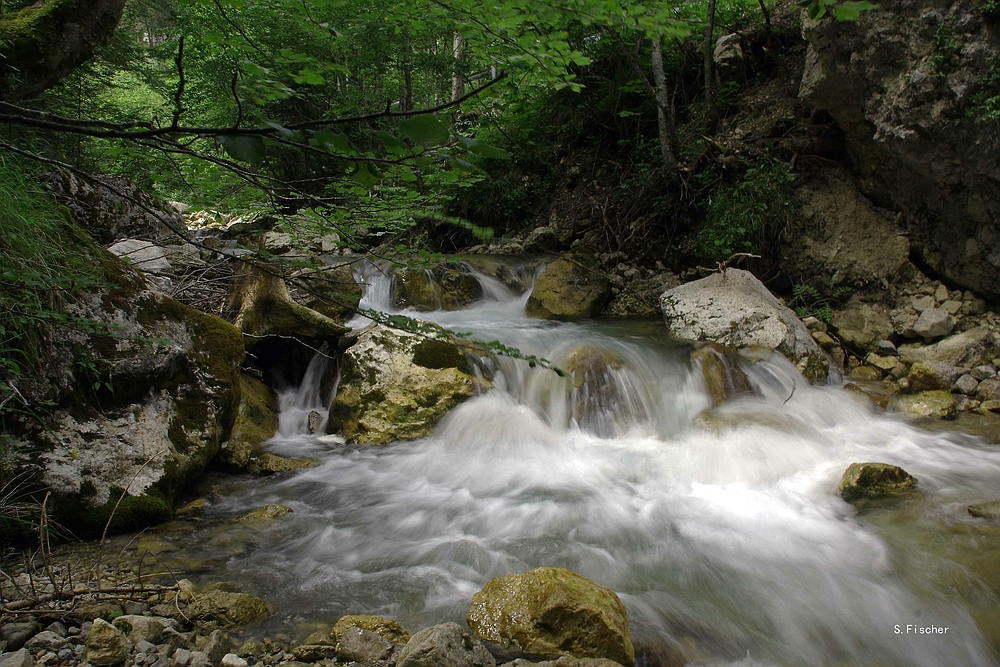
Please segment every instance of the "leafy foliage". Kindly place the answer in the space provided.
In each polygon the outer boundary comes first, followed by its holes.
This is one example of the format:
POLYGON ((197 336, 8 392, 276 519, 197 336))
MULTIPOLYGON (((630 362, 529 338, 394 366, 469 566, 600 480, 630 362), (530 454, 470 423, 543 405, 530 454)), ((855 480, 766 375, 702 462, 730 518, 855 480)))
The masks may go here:
POLYGON ((830 286, 822 292, 813 285, 805 284, 798 284, 793 286, 793 302, 797 316, 801 318, 813 316, 822 321, 829 323, 832 317, 833 305, 840 303, 850 295, 853 290, 848 286, 830 286))

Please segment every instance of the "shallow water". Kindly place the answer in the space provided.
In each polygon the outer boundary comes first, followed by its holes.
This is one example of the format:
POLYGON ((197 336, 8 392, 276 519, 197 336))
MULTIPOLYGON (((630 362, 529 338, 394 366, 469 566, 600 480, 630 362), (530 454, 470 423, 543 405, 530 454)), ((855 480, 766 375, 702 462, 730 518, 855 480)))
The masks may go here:
MULTIPOLYGON (((282 397, 282 428, 272 445, 279 454, 317 457, 321 464, 288 478, 237 481, 208 508, 204 525, 185 537, 195 554, 224 552, 225 576, 269 601, 279 611, 268 627, 289 629, 313 621, 331 622, 344 613, 375 613, 395 617, 412 630, 442 621, 463 622, 472 596, 491 578, 544 565, 566 567, 618 591, 627 606, 636 644, 642 648, 668 644, 699 665, 995 665, 1000 585, 997 527, 967 516, 966 505, 1000 496, 1000 449, 972 435, 923 430, 898 417, 884 415, 837 387, 811 387, 783 357, 743 365, 761 395, 742 398, 700 417, 711 406, 686 344, 666 339, 661 326, 633 323, 553 323, 523 317, 525 296, 496 282, 489 283, 488 300, 462 311, 425 313, 420 316, 485 341, 496 339, 564 366, 578 347, 600 348, 617 361, 595 386, 578 386, 544 369, 505 359, 490 391, 457 407, 427 439, 370 448, 326 446, 301 430, 302 414, 329 401, 314 385, 282 397), (899 465, 918 478, 920 491, 909 498, 856 508, 835 495, 840 474, 853 461, 880 461, 899 465), (227 538, 214 521, 273 501, 293 508, 291 516, 252 535, 227 538), (947 634, 923 636, 905 632, 907 625, 948 627, 947 634)), ((378 272, 367 274, 366 306, 391 311, 391 284, 378 272)))

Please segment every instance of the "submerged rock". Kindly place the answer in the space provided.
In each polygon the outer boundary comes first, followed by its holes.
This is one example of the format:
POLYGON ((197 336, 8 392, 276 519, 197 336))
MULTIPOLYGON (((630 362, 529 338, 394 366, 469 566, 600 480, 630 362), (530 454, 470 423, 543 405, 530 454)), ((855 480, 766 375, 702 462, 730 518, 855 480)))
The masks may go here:
POLYGON ((579 658, 605 658, 630 667, 636 663, 625 607, 613 591, 565 569, 543 567, 532 571, 493 579, 474 596, 467 620, 470 628, 481 638, 505 647, 514 647, 525 653, 546 658, 568 655, 579 658))
POLYGON ((252 523, 269 523, 277 519, 285 516, 294 510, 286 506, 278 504, 270 504, 263 507, 247 512, 236 517, 234 521, 252 523))
POLYGON ((872 463, 852 463, 844 473, 838 488, 841 497, 850 502, 855 500, 876 498, 899 494, 910 490, 916 485, 917 480, 901 468, 883 463, 872 463))
POLYGON ((594 317, 601 311, 610 295, 610 281, 600 270, 593 255, 585 252, 572 252, 548 264, 538 278, 526 303, 525 312, 528 317, 542 319, 567 320, 594 317))
POLYGON ((342 369, 342 378, 330 412, 330 423, 334 430, 357 443, 379 444, 422 437, 430 434, 436 424, 454 407, 476 393, 479 384, 471 374, 471 366, 460 347, 448 342, 376 325, 361 332, 355 344, 345 351, 342 369))
POLYGON ((996 500, 975 505, 970 506, 966 509, 970 515, 977 518, 981 518, 996 521, 1000 520, 1000 500, 996 500))
POLYGON ((495 667, 496 661, 481 641, 477 640, 455 623, 446 623, 427 628, 414 634, 398 656, 396 667, 495 667))
POLYGON ((958 408, 954 397, 948 390, 933 390, 914 394, 901 394, 894 397, 891 404, 896 410, 921 418, 950 419, 955 417, 958 408))
POLYGON ((665 292, 659 299, 669 334, 683 339, 711 342, 734 348, 756 346, 778 351, 791 360, 807 379, 815 381, 825 378, 829 367, 827 356, 814 340, 805 326, 792 311, 775 298, 757 278, 747 271, 730 269, 703 279, 691 282, 665 292))
POLYGON ((692 353, 692 357, 699 362, 709 395, 712 400, 713 406, 718 406, 730 399, 742 395, 755 393, 746 375, 740 368, 734 351, 717 344, 709 344, 692 353))
POLYGON ((397 649, 395 644, 377 633, 356 626, 348 628, 341 633, 337 644, 336 653, 338 659, 348 662, 387 660, 397 649))
POLYGON ((265 453, 261 455, 248 466, 248 470, 256 474, 265 475, 292 472, 318 465, 317 460, 306 458, 289 458, 283 457, 269 453, 265 453))

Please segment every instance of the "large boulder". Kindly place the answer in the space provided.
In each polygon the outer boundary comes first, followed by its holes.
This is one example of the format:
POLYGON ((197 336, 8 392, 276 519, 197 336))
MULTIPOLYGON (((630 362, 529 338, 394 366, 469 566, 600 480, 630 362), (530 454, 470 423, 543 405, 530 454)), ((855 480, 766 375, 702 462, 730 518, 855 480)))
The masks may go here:
POLYGON ((183 305, 154 290, 136 271, 96 245, 75 227, 67 232, 104 275, 102 284, 79 291, 71 314, 93 322, 85 328, 63 327, 53 329, 39 355, 42 377, 20 388, 31 402, 54 404, 45 428, 28 427, 10 434, 25 448, 40 451, 41 481, 54 495, 50 508, 79 536, 99 534, 110 521, 110 531, 141 529, 170 517, 174 497, 201 474, 230 433, 240 395, 239 369, 245 353, 240 332, 224 321, 183 305))
POLYGON ((97 667, 108 667, 124 663, 128 655, 127 639, 124 633, 102 619, 96 618, 86 639, 85 650, 83 657, 86 662, 97 667))
POLYGON ((203 593, 196 593, 190 604, 188 614, 189 618, 197 623, 199 627, 209 629, 233 630, 263 620, 269 613, 267 606, 262 600, 249 594, 214 589, 203 593))
POLYGON ((381 325, 373 325, 360 333, 355 343, 345 351, 337 395, 330 409, 330 427, 350 440, 360 443, 383 444, 393 441, 419 438, 428 435, 448 411, 477 392, 477 381, 472 375, 472 368, 462 349, 456 344, 414 333, 391 329, 381 325))
POLYGON ((813 339, 809 331, 793 312, 772 295, 762 283, 749 272, 736 269, 729 269, 700 280, 690 282, 665 292, 659 299, 669 334, 684 339, 717 343, 731 348, 762 347, 780 352, 792 361, 808 380, 815 381, 825 378, 829 365, 827 356, 813 339))
POLYGON ((840 495, 847 501, 876 498, 900 494, 910 490, 916 485, 917 480, 904 470, 896 466, 882 463, 870 463, 852 463, 844 473, 838 488, 840 495))
POLYGON ((421 630, 412 636, 397 658, 396 667, 495 667, 496 661, 482 642, 477 640, 455 623, 446 623, 421 630))
POLYGON ((897 410, 918 418, 927 419, 951 419, 956 416, 957 405, 953 394, 946 390, 931 390, 913 394, 901 394, 893 397, 891 405, 897 410))
POLYGON ((810 45, 799 93, 809 104, 827 110, 842 128, 849 157, 860 178, 861 189, 881 206, 898 210, 914 251, 926 264, 949 281, 993 298, 1000 298, 1000 190, 997 186, 997 155, 1000 150, 1000 129, 983 117, 989 110, 982 100, 996 94, 987 75, 1000 53, 1000 32, 977 0, 920 0, 863 12, 857 21, 804 20, 804 35, 810 45))
POLYGON ((599 270, 596 260, 591 253, 579 251, 568 254, 548 264, 538 278, 526 303, 525 311, 528 317, 543 319, 570 320, 597 316, 610 296, 610 280, 599 270))
POLYGON ((263 453, 263 443, 274 435, 278 426, 278 411, 272 390, 261 381, 246 374, 240 374, 241 396, 236 417, 229 440, 223 444, 219 456, 220 462, 225 466, 242 470, 249 466, 252 459, 263 453))
POLYGON ((545 658, 556 658, 566 655, 582 658, 605 658, 630 667, 636 663, 625 606, 614 592, 566 569, 543 567, 524 573, 491 579, 473 598, 467 621, 471 629, 482 639, 529 654, 545 658))

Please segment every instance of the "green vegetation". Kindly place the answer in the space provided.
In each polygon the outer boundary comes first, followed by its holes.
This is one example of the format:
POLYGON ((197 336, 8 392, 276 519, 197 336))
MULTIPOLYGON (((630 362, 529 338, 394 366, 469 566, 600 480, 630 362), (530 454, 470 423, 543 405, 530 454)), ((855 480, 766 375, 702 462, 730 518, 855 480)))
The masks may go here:
POLYGON ((833 305, 841 303, 849 297, 853 290, 848 286, 826 286, 822 291, 813 285, 805 284, 798 284, 793 287, 793 305, 797 316, 801 318, 812 316, 824 322, 830 323, 833 312, 833 305))

